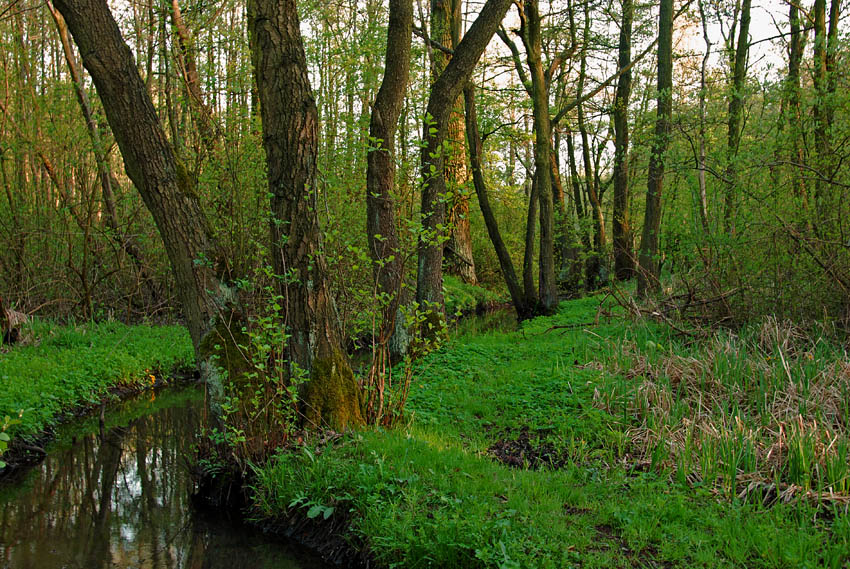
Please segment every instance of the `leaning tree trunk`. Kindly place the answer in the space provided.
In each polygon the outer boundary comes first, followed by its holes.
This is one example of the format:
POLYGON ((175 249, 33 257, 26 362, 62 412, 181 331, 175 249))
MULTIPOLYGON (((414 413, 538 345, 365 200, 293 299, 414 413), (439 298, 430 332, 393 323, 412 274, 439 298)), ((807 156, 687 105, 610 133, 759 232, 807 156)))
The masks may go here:
POLYGON ((417 300, 420 306, 434 311, 434 316, 428 318, 425 327, 425 334, 432 337, 441 329, 444 307, 442 288, 442 265, 445 234, 446 208, 443 198, 446 194, 446 183, 444 175, 444 158, 442 150, 453 105, 472 73, 475 66, 511 4, 511 0, 488 0, 464 38, 459 44, 446 68, 434 82, 428 102, 423 129, 423 144, 421 152, 421 169, 423 183, 421 209, 423 234, 419 242, 418 255, 417 300))
POLYGON ((77 44, 85 66, 92 78, 123 157, 126 171, 152 215, 162 238, 175 278, 183 313, 202 370, 208 375, 211 370, 201 349, 202 340, 212 328, 216 318, 232 299, 229 290, 216 272, 218 253, 206 218, 200 206, 194 182, 177 160, 173 149, 167 140, 145 85, 138 72, 132 52, 125 42, 105 0, 56 0, 54 4, 62 14, 77 44))
POLYGON ((516 311, 518 320, 523 321, 533 316, 532 305, 528 301, 520 284, 509 252, 501 236, 497 221, 491 206, 482 170, 482 143, 478 128, 474 89, 474 85, 470 81, 464 89, 466 132, 474 186, 488 233, 495 250, 511 299, 516 311))
POLYGON ((662 0, 660 5, 658 42, 657 103, 655 132, 649 166, 645 216, 639 261, 638 284, 637 290, 638 296, 643 297, 649 292, 660 290, 660 264, 657 258, 661 217, 661 202, 665 165, 665 154, 668 147, 671 127, 672 107, 672 45, 673 11, 672 0, 662 0))
POLYGON ((295 0, 250 0, 249 28, 261 111, 264 144, 267 157, 269 190, 271 197, 271 246, 273 266, 279 278, 280 293, 286 300, 286 318, 289 335, 289 359, 310 377, 301 390, 302 411, 308 424, 339 429, 363 423, 359 391, 343 346, 334 304, 328 287, 326 262, 321 249, 321 234, 316 207, 317 195, 318 115, 310 84, 295 0))

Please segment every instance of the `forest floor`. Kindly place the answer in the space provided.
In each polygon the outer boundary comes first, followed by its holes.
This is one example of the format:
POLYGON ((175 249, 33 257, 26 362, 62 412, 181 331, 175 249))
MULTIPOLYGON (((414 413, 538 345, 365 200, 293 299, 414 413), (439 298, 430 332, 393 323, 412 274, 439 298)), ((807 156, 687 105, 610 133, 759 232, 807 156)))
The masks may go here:
MULTIPOLYGON (((645 319, 634 319, 596 297, 564 302, 558 315, 527 322, 518 330, 509 312, 453 324, 453 340, 417 364, 405 423, 389 430, 375 429, 312 440, 281 453, 255 471, 253 516, 261 526, 308 529, 344 540, 386 567, 850 567, 850 367, 845 350, 821 334, 770 319, 738 332, 710 332, 687 335, 645 319)), ((160 373, 192 362, 192 347, 184 330, 174 327, 126 327, 118 323, 64 327, 37 322, 22 343, 0 355, 0 416, 23 414, 6 432, 16 437, 44 432, 71 409, 99 404, 117 388, 135 389, 159 381, 160 373)))
POLYGON ((419 364, 408 407, 410 421, 392 430, 365 430, 282 452, 256 473, 256 517, 261 524, 299 524, 306 518, 343 529, 354 548, 366 549, 374 562, 387 567, 850 567, 850 517, 847 513, 850 367, 841 348, 771 320, 737 334, 717 332, 701 338, 677 337, 671 328, 623 316, 613 307, 599 311, 599 297, 565 302, 556 316, 529 321, 518 331, 493 330, 460 335, 419 364))

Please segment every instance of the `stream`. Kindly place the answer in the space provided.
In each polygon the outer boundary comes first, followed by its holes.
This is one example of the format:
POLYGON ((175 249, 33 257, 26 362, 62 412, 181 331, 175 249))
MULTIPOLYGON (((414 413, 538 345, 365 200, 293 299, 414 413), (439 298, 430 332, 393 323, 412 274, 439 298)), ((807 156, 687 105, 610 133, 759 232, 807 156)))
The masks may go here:
POLYGON ((190 497, 194 485, 188 468, 203 406, 202 392, 195 388, 174 388, 149 392, 115 406, 107 413, 102 431, 97 417, 73 421, 61 427, 41 464, 0 485, 0 567, 7 569, 315 569, 327 567, 322 562, 272 536, 193 509, 190 497))

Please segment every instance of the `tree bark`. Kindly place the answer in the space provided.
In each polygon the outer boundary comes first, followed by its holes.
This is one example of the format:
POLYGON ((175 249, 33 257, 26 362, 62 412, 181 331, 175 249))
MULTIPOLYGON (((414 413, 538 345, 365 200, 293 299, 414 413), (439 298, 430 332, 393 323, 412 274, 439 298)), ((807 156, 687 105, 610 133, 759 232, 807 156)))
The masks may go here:
MULTIPOLYGON (((615 268, 615 278, 622 281, 630 280, 634 275, 635 262, 632 246, 629 205, 629 165, 628 161, 629 135, 628 109, 631 89, 632 75, 630 69, 622 73, 618 81, 614 102, 613 115, 615 134, 615 149, 613 173, 614 187, 613 210, 613 248, 615 268)), ((619 40, 618 69, 626 69, 631 64, 631 45, 634 10, 633 0, 622 0, 622 17, 619 40)))
POLYGON ((531 80, 531 89, 535 139, 534 146, 535 176, 539 205, 540 228, 539 269, 539 306, 543 313, 552 313, 557 309, 558 299, 554 258, 554 207, 551 172, 551 128, 549 110, 548 84, 543 70, 542 55, 541 20, 537 0, 526 0, 524 4, 523 37, 531 80))
POLYGON ((315 427, 328 426, 336 430, 363 423, 359 391, 343 346, 335 309, 327 281, 327 268, 321 245, 321 233, 316 207, 317 199, 318 115, 310 84, 295 0, 250 0, 249 26, 267 161, 272 218, 270 222, 273 267, 279 277, 279 292, 286 300, 286 322, 289 334, 288 359, 310 377, 301 390, 301 407, 305 421, 315 427))
POLYGON ((660 264, 658 258, 659 233, 661 218, 661 203, 665 164, 665 154, 668 147, 671 129, 672 109, 672 46, 673 12, 672 0, 661 0, 660 4, 658 41, 657 102, 655 133, 649 165, 645 217, 640 251, 637 293, 639 297, 645 297, 648 293, 660 290, 660 264))
POLYGON ((700 74, 698 151, 697 166, 698 184, 699 190, 698 203, 699 217, 704 231, 707 236, 710 232, 708 216, 706 172, 707 161, 706 152, 706 122, 707 68, 711 53, 712 44, 708 31, 708 24, 704 7, 704 0, 699 0, 698 4, 706 49, 701 65, 700 74))
POLYGON ((445 234, 446 208, 444 198, 446 191, 443 148, 452 106, 471 75, 476 64, 511 4, 511 0, 488 0, 464 38, 459 44, 446 68, 434 82, 428 102, 423 129, 423 145, 421 153, 422 192, 421 211, 423 233, 419 240, 418 253, 417 301, 421 307, 435 310, 435 316, 426 323, 426 335, 433 336, 442 326, 444 303, 442 289, 442 265, 445 234))
POLYGON ((400 300, 403 267, 396 222, 394 193, 395 189, 395 136, 409 77, 413 16, 413 0, 391 0, 390 7, 384 77, 373 105, 370 122, 370 139, 373 146, 367 156, 366 196, 367 222, 367 235, 370 254, 374 263, 374 272, 378 293, 385 296, 387 303, 384 307, 380 344, 385 345, 389 338, 384 336, 392 333, 394 321, 400 300))
MULTIPOLYGON (((447 152, 444 165, 445 174, 451 194, 447 207, 447 219, 450 233, 446 246, 446 255, 445 264, 447 272, 458 277, 467 284, 477 284, 474 261, 469 216, 469 197, 464 191, 469 178, 466 159, 463 97, 459 96, 453 106, 447 132, 447 152)), ((462 33, 462 0, 431 0, 431 38, 439 44, 452 50, 459 44, 462 33)), ((432 80, 436 79, 445 68, 451 58, 450 54, 440 50, 431 50, 432 58, 432 80)))
POLYGON ((145 85, 138 72, 132 53, 126 44, 105 0, 56 0, 55 5, 63 16, 79 48, 85 67, 91 76, 124 159, 125 169, 151 212, 162 238, 174 273, 183 312, 200 364, 204 365, 200 344, 229 298, 228 289, 216 272, 217 250, 192 180, 178 162, 161 126, 145 85))
POLYGON ((474 88, 473 84, 469 83, 464 90, 466 131, 473 181, 479 204, 490 239, 494 247, 518 320, 522 321, 532 316, 532 308, 529 304, 524 294, 517 277, 513 262, 501 236, 497 221, 490 205, 486 184, 482 170, 482 143, 478 128, 474 88))

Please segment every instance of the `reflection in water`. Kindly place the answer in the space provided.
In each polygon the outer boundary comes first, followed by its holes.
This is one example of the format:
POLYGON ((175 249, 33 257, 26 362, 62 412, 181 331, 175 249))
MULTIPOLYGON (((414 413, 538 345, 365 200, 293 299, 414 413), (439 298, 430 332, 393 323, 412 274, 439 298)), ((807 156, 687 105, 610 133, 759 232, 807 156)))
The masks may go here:
MULTIPOLYGON (((185 458, 192 456, 191 447, 200 421, 201 397, 190 397, 185 393, 165 393, 164 397, 175 404, 106 430, 101 434, 78 434, 72 442, 52 451, 42 464, 32 470, 21 480, 0 489, 0 567, 12 569, 98 569, 105 568, 172 569, 280 569, 322 567, 287 548, 257 534, 203 517, 192 510, 189 497, 193 486, 185 458)), ((140 400, 123 405, 116 415, 139 415, 139 407, 152 406, 153 402, 140 400)), ((79 424, 68 429, 84 429, 79 424)))

